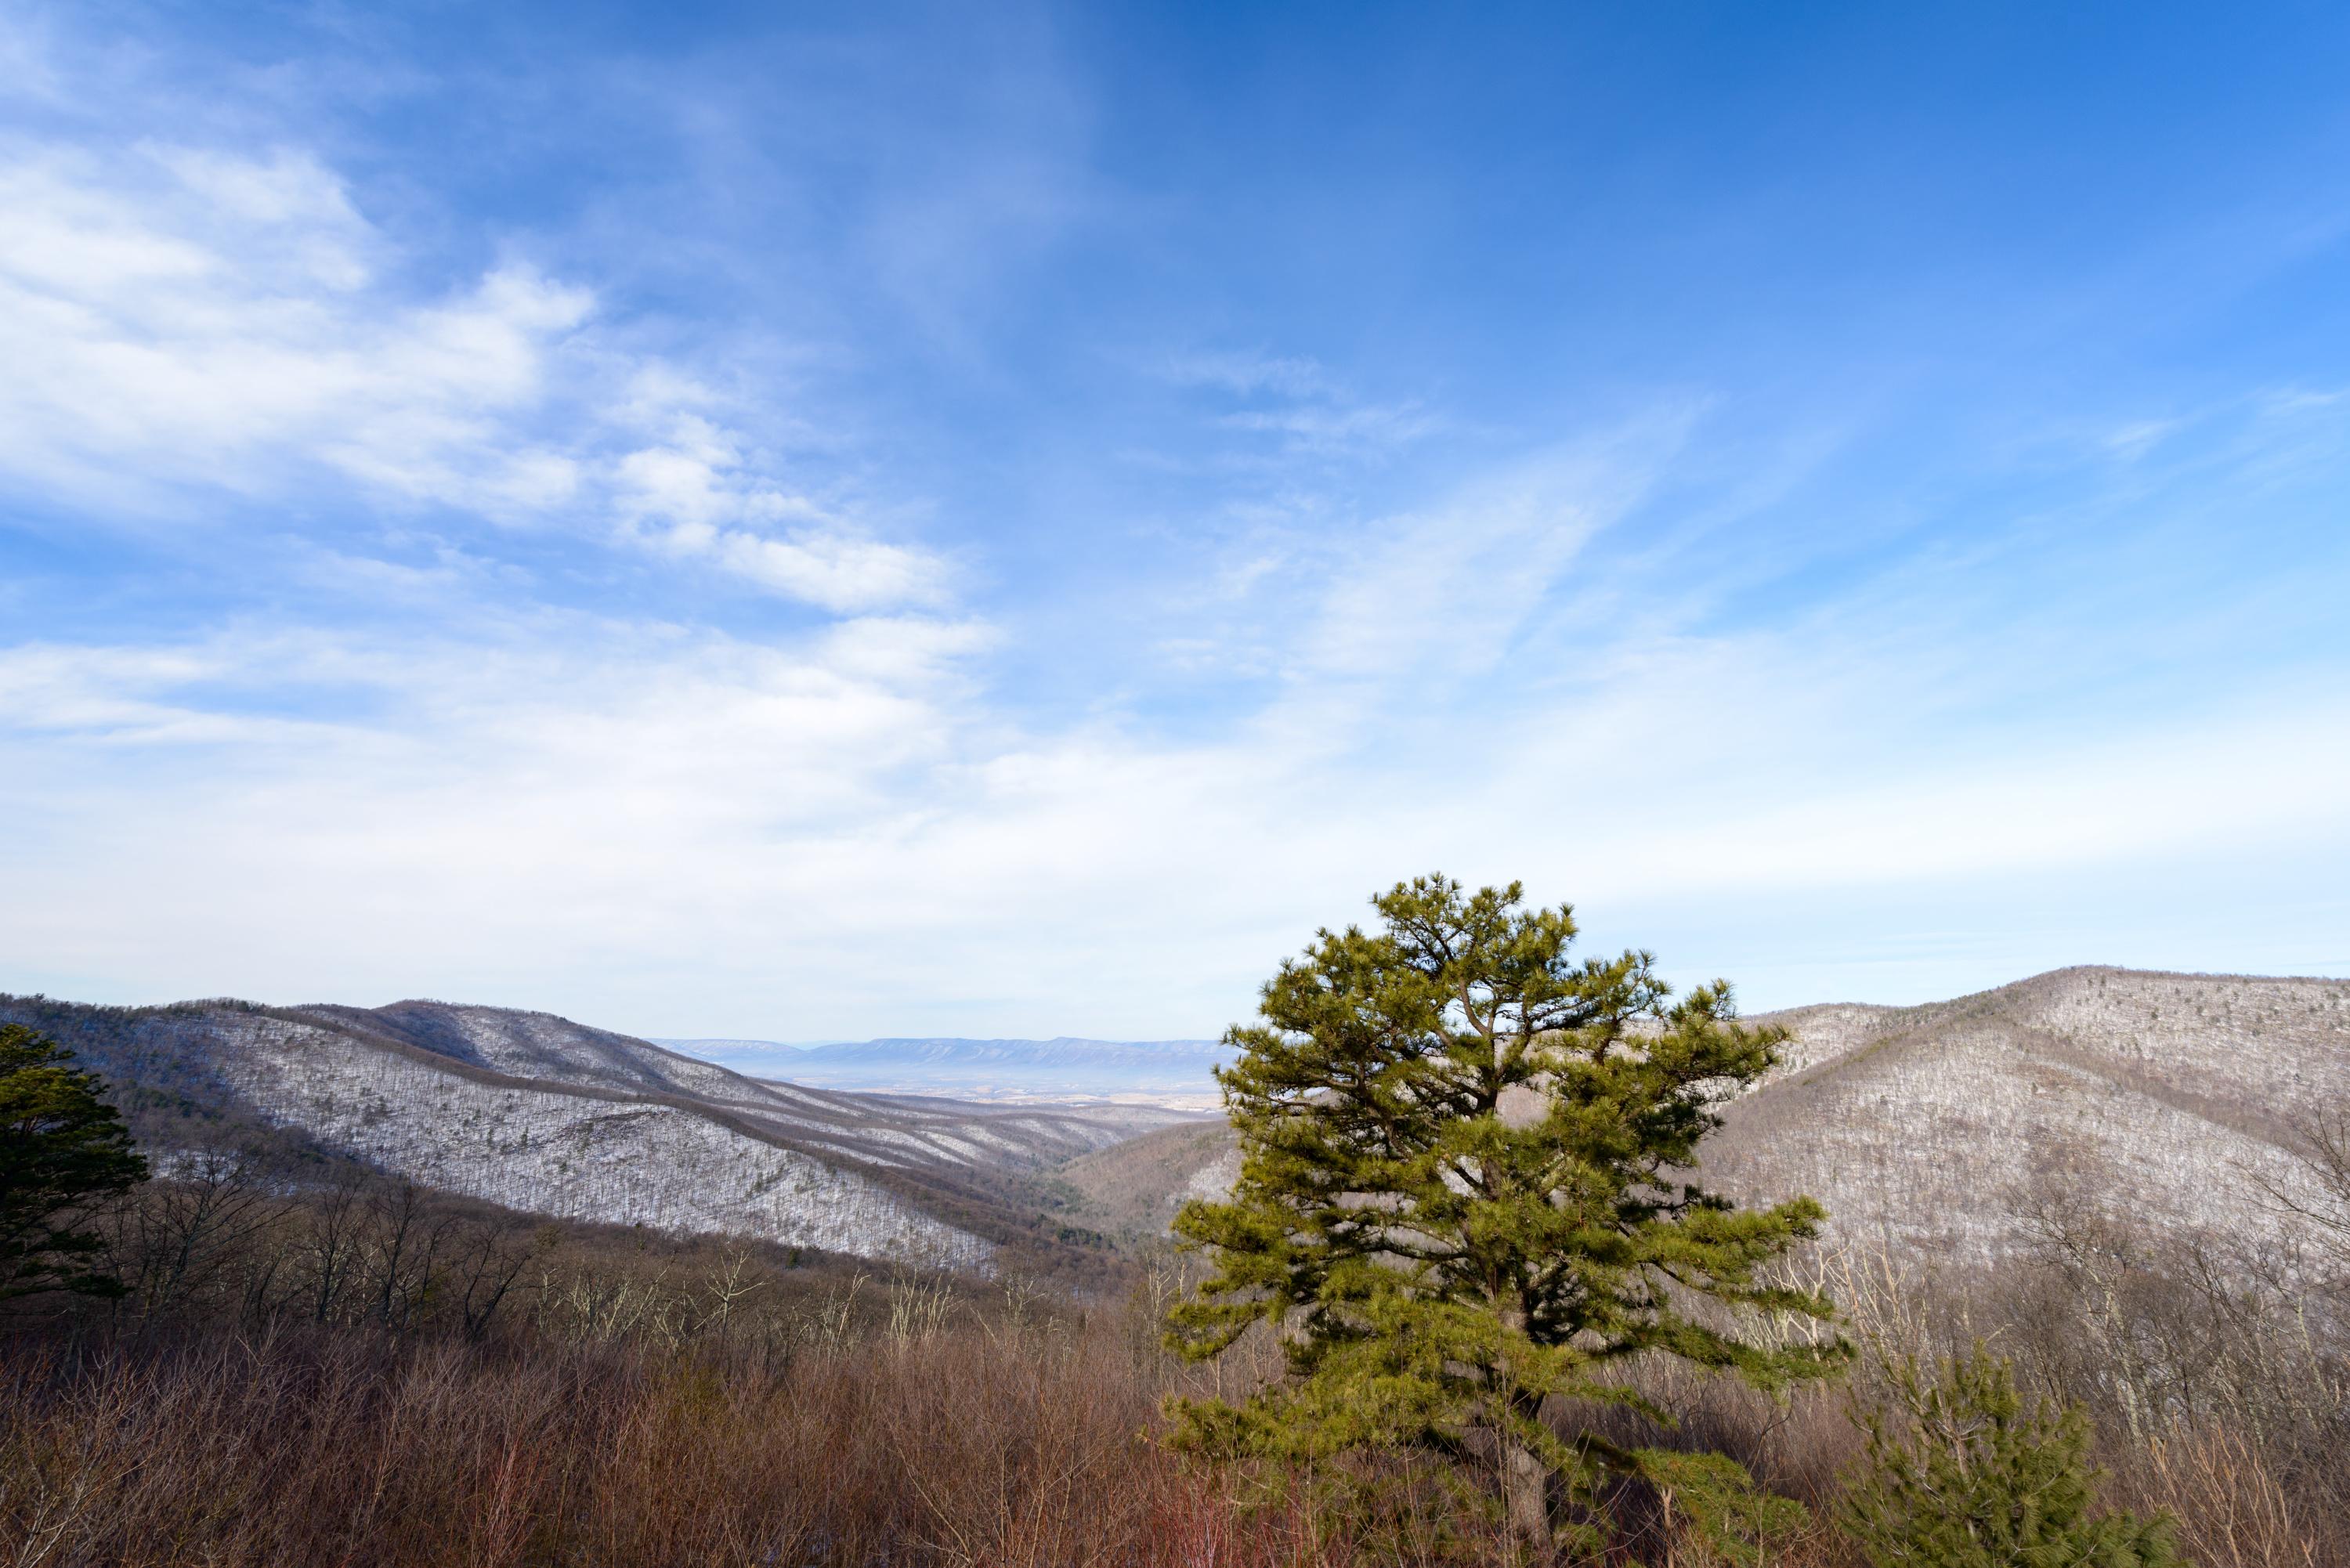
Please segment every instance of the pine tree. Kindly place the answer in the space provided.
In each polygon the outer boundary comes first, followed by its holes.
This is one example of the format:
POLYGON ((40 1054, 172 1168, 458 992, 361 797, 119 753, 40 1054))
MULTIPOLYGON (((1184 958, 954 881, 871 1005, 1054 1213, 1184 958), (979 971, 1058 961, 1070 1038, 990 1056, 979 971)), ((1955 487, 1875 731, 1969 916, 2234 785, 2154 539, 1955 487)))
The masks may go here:
POLYGON ((100 1242, 96 1235, 75 1228, 87 1217, 89 1206, 123 1191, 147 1177, 146 1162, 136 1153, 118 1113, 99 1097, 104 1085, 96 1076, 70 1066, 71 1055, 50 1040, 19 1024, 0 1025, 0 1300, 58 1289, 89 1294, 120 1295, 121 1284, 88 1265, 100 1242))
POLYGON ((2167 1517, 2147 1521, 2121 1512, 2090 1517, 2096 1476, 2087 1459, 2089 1428, 2080 1409, 2028 1407, 2016 1388, 2010 1365, 1979 1347, 1947 1363, 1937 1380, 1928 1381, 1913 1360, 1894 1368, 1894 1391, 1901 1421, 1897 1428, 1879 1414, 1867 1417, 1868 1450, 1863 1471, 1847 1489, 1839 1511, 1843 1525, 1878 1568, 2172 1568, 2178 1562, 2167 1517))
POLYGON ((1219 1075, 1243 1160, 1230 1200, 1187 1204, 1175 1225, 1185 1243, 1209 1251, 1216 1272, 1170 1314, 1170 1345, 1196 1359, 1213 1357, 1260 1320, 1284 1338, 1287 1376, 1236 1407, 1218 1400, 1176 1402, 1176 1441, 1208 1453, 1312 1459, 1356 1449, 1414 1446, 1499 1467, 1505 1518, 1522 1545, 1542 1551, 1553 1541, 1555 1491, 1578 1524, 1590 1522, 1600 1487, 1624 1474, 1699 1488, 1697 1513, 1731 1517, 1738 1468, 1616 1444, 1591 1431, 1560 1438, 1544 1419, 1544 1402, 1569 1396, 1665 1417, 1631 1386, 1628 1364, 1644 1354, 1675 1355, 1770 1391, 1830 1372, 1847 1352, 1832 1334, 1771 1346, 1740 1338, 1724 1306, 1829 1319, 1825 1299, 1766 1282, 1762 1267, 1815 1231, 1824 1211, 1809 1199, 1743 1210, 1694 1183, 1691 1163, 1722 1099, 1768 1071, 1783 1033, 1739 1026, 1726 982, 1672 1000, 1645 951, 1575 962, 1572 908, 1523 909, 1520 885, 1472 893, 1442 876, 1415 879, 1373 899, 1384 929, 1326 931, 1263 988, 1262 1023, 1229 1032, 1239 1058, 1219 1075))

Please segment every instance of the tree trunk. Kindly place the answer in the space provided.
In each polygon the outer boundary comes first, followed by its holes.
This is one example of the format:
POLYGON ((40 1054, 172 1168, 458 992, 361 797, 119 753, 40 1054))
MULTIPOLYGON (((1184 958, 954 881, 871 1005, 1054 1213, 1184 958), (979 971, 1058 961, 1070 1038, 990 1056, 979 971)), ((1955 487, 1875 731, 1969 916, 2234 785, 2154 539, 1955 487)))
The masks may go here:
MULTIPOLYGON (((1499 1445, 1505 1519, 1509 1536, 1527 1562, 1550 1563, 1553 1539, 1549 1515, 1547 1467, 1514 1436, 1507 1422, 1512 1414, 1523 1414, 1539 1419, 1542 1400, 1537 1395, 1522 1412, 1511 1407, 1524 1405, 1523 1397, 1512 1389, 1511 1365, 1505 1355, 1492 1370, 1493 1386, 1505 1391, 1494 1433, 1499 1445)), ((1529 1318, 1522 1295, 1503 1304, 1499 1315, 1504 1331, 1514 1338, 1525 1335, 1529 1318)))
POLYGON ((1553 1540, 1547 1493, 1548 1469, 1532 1451, 1505 1435, 1503 1438, 1503 1485, 1506 1522, 1510 1539, 1534 1563, 1548 1563, 1553 1540))

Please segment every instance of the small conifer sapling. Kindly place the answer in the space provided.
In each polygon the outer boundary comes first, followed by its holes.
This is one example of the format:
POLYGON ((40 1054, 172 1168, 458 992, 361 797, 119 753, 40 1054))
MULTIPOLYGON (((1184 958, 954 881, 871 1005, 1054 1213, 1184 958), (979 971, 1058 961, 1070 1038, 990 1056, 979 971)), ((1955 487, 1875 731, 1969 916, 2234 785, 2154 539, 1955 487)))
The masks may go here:
POLYGON ((1930 1380, 1912 1360, 1893 1367, 1891 1410, 1864 1417, 1869 1449, 1839 1505, 1840 1522, 1877 1568, 2171 1568, 2178 1563, 2168 1520, 2094 1511, 2096 1473, 2088 1458, 2089 1428, 2081 1410, 2028 1403, 2017 1389, 2010 1365, 1978 1347, 1948 1361, 1930 1380))

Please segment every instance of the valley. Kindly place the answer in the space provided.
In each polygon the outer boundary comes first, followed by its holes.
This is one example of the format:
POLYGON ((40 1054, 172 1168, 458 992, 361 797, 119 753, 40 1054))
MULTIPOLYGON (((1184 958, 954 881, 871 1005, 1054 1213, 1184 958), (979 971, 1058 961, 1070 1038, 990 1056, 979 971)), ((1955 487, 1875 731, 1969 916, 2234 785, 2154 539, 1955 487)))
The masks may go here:
MULTIPOLYGON (((378 1008, 211 1001, 120 1009, 9 996, 0 1016, 56 1037, 99 1074, 160 1175, 108 1218, 103 1254, 129 1289, 82 1315, 111 1356, 53 1384, 34 1356, 0 1385, 0 1425, 41 1433, 40 1496, 110 1500, 67 1526, 78 1540, 209 1539, 220 1561, 314 1561, 342 1521, 390 1495, 412 1561, 441 1562, 438 1530, 510 1516, 556 1562, 689 1560, 1302 1563, 1416 1561, 1329 1540, 1319 1516, 1240 1517, 1161 1438, 1164 1403, 1270 1377, 1276 1352, 1258 1335, 1211 1367, 1177 1363, 1159 1338, 1182 1272, 1164 1252, 1180 1203, 1228 1190, 1239 1154, 1223 1121, 1149 1103, 858 1092, 751 1075, 639 1039, 539 1012, 413 1000, 378 1008), (258 1508, 232 1515, 212 1504, 223 1475, 258 1508), (1189 1552, 1190 1529, 1265 1551, 1189 1552)), ((1643 1363, 1637 1386, 1819 1519, 1836 1504, 1853 1399, 1886 1400, 1888 1356, 1951 1355, 1992 1331, 2022 1376, 2091 1412, 2121 1499, 2176 1514, 2197 1560, 2340 1565, 2341 1308, 2350 1217, 2297 1155, 2311 1117, 2350 1105, 2350 982, 2072 969, 1923 1007, 1819 1005, 1760 1017, 1791 1032, 1780 1068, 1725 1109, 1702 1178, 1743 1199, 1812 1193, 1829 1208, 1825 1249, 1804 1255, 1866 1355, 1850 1386, 1807 1387, 1781 1401, 1643 1363)), ((921 1042, 949 1083, 1002 1072, 1001 1043, 921 1042)), ((1853 1568, 1831 1535, 1771 1562, 1853 1568)))
POLYGON ((0 999, 0 1021, 25 1023, 56 1038, 112 1084, 137 1137, 166 1160, 218 1149, 261 1150, 289 1172, 348 1161, 403 1180, 529 1212, 686 1234, 721 1233, 902 1263, 991 1271, 1008 1250, 1047 1272, 1087 1251, 1089 1240, 1043 1216, 1032 1185, 1052 1165, 1180 1119, 1156 1106, 1002 1106, 927 1097, 862 1095, 756 1080, 642 1042, 542 1013, 411 1001, 373 1010, 338 1006, 270 1008, 227 1000, 123 1010, 17 997, 0 999))
MULTIPOLYGON (((1181 1202, 1224 1192, 1239 1169, 1231 1133, 1211 1115, 1216 1048, 1201 1042, 891 1040, 799 1051, 785 1064, 906 1093, 754 1076, 660 1044, 543 1013, 432 1002, 272 1008, 226 1000, 119 1010, 21 997, 0 999, 0 1017, 52 1033, 114 1084, 140 1141, 159 1149, 261 1148, 293 1171, 341 1162, 525 1212, 688 1234, 733 1235, 905 1265, 1058 1274, 1159 1245, 1181 1202)), ((1921 1007, 1823 1004, 1755 1017, 1791 1032, 1781 1068, 1732 1106, 1707 1151, 1706 1178, 1742 1199, 1814 1195, 1829 1209, 1829 1240, 1945 1262, 1993 1260, 2040 1234, 2060 1194, 2078 1220, 2109 1212, 2179 1237, 2225 1235, 2271 1247, 2292 1240, 2276 1194, 2320 1203, 2293 1150, 2309 1116, 2350 1101, 2350 982, 2075 968, 1921 1007)))
POLYGON ((1118 1042, 1066 1036, 1047 1039, 891 1038, 796 1047, 769 1041, 658 1039, 660 1045, 763 1076, 807 1085, 858 1092, 947 1095, 972 1100, 1150 1104, 1180 1110, 1211 1112, 1219 1103, 1211 1069, 1229 1061, 1231 1053, 1216 1040, 1118 1042))

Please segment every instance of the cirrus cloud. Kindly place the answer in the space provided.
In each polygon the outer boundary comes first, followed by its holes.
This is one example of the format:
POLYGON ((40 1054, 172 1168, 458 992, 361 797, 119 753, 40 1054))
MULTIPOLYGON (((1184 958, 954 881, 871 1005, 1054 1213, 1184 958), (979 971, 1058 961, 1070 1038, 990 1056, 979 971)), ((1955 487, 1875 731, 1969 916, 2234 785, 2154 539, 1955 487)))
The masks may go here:
POLYGON ((0 483, 93 514, 172 515, 191 512, 190 493, 285 500, 321 483, 355 483, 383 504, 445 508, 504 526, 556 526, 730 575, 755 587, 839 613, 945 602, 949 577, 943 559, 798 497, 744 436, 692 407, 712 401, 707 391, 600 332, 596 293, 516 260, 435 292, 409 283, 398 243, 365 217, 344 180, 309 153, 283 147, 255 154, 146 142, 102 150, 16 143, 0 153, 0 356, 14 372, 0 382, 0 483))

